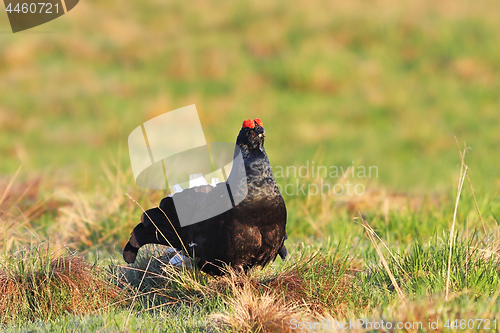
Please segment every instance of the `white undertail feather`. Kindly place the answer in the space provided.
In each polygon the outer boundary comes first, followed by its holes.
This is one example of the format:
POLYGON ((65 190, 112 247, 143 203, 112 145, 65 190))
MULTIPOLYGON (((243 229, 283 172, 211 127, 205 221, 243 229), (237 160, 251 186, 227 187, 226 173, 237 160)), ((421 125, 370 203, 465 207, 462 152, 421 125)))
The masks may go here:
MULTIPOLYGON (((210 185, 214 188, 220 181, 218 177, 212 178, 210 184, 209 184, 201 172, 196 174, 191 174, 189 177, 189 188, 198 187, 196 186, 210 185)), ((175 193, 179 193, 183 191, 183 189, 179 184, 175 184, 173 187, 174 192, 170 194, 169 197, 172 197, 175 193)))

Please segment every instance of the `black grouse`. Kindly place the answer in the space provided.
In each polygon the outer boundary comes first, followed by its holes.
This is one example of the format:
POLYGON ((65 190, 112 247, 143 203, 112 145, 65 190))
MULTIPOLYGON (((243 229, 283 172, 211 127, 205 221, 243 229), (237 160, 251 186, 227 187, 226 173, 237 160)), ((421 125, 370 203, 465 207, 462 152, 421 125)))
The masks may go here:
POLYGON ((287 254, 284 242, 287 237, 285 228, 287 215, 285 203, 276 184, 264 146, 265 131, 261 119, 249 120, 244 121, 236 142, 235 155, 241 152, 243 163, 234 163, 227 181, 218 184, 214 187, 207 185, 190 188, 161 200, 159 207, 147 210, 141 217, 141 222, 133 230, 129 241, 124 248, 123 256, 126 263, 133 263, 140 247, 146 244, 161 244, 174 247, 195 259, 198 267, 204 272, 215 275, 224 275, 223 265, 230 265, 234 268, 245 271, 255 266, 264 266, 273 261, 278 254, 284 260, 287 254), (181 198, 186 207, 176 207, 194 218, 199 213, 218 205, 222 206, 227 204, 221 198, 230 193, 232 206, 220 214, 196 223, 182 227, 173 200, 181 198))

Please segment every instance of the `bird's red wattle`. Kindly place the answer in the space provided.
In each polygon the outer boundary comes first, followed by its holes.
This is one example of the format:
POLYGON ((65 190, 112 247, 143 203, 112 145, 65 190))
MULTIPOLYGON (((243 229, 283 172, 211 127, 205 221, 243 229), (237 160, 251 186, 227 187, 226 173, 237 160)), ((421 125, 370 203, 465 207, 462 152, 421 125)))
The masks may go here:
POLYGON ((255 122, 253 120, 249 119, 248 119, 244 121, 242 125, 243 128, 248 128, 253 129, 255 126, 255 122))
POLYGON ((263 123, 261 119, 257 118, 255 119, 254 120, 255 124, 256 123, 261 127, 263 127, 263 123))

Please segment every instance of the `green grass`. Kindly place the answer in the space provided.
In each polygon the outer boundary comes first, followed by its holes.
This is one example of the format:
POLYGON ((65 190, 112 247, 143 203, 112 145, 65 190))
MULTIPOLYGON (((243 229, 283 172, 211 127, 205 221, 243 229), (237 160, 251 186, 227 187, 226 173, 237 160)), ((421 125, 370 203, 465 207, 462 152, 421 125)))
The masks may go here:
MULTIPOLYGON (((497 1, 396 2, 338 1, 259 2, 255 1, 225 3, 219 0, 198 0, 188 3, 177 0, 128 3, 85 1, 61 18, 27 32, 0 35, 0 254, 1 303, 10 307, 0 313, 3 331, 103 331, 204 332, 208 329, 235 331, 285 331, 291 319, 307 321, 363 319, 407 322, 439 320, 441 330, 446 320, 480 318, 494 320, 500 312, 498 296, 500 239, 499 156, 500 25, 497 1), (244 119, 261 117, 266 129, 266 148, 277 176, 280 168, 307 166, 308 176, 284 174, 276 178, 282 189, 292 183, 291 193, 284 193, 288 214, 287 229, 290 260, 243 276, 215 279, 190 270, 178 271, 167 265, 162 249, 142 252, 135 270, 122 266, 121 249, 140 216, 140 209, 125 193, 146 209, 156 204, 167 193, 138 189, 131 174, 127 143, 128 134, 142 123, 158 115, 195 102, 208 141, 234 141, 244 119), (89 292, 80 294, 88 308, 70 303, 75 287, 69 267, 58 272, 52 261, 70 262, 74 258, 86 273, 89 292), (481 220, 467 179, 454 217, 460 160, 454 137, 468 145, 466 160, 481 220), (314 167, 377 167, 372 178, 349 174, 346 178, 312 176, 314 167), (347 181, 364 188, 364 195, 312 194, 315 187, 345 185, 347 181), (102 298, 92 288, 111 281, 125 301, 102 298), (371 242, 361 222, 367 221, 386 246, 371 242), (59 289, 57 274, 69 277, 59 289), (450 236, 454 241, 450 258, 450 236)), ((0 30, 9 31, 6 14, 0 14, 0 30)))

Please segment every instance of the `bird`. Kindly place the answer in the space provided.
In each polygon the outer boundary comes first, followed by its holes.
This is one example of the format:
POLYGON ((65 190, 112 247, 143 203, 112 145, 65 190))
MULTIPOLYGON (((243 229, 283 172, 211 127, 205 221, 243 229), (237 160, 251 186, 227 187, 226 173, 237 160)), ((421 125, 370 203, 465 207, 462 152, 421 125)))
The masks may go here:
POLYGON ((237 271, 246 272, 256 266, 265 266, 275 260, 278 255, 285 261, 287 256, 287 250, 284 243, 287 238, 286 228, 287 212, 285 202, 279 190, 266 152, 264 148, 265 132, 262 121, 258 118, 245 120, 237 137, 234 155, 241 154, 243 163, 237 163, 233 159, 233 165, 226 182, 220 182, 214 186, 206 185, 189 188, 162 199, 159 206, 145 211, 141 216, 141 221, 130 234, 130 238, 123 251, 123 258, 128 263, 134 263, 139 249, 146 244, 160 244, 172 247, 193 259, 200 270, 211 275, 223 275, 228 272, 226 266, 230 266, 237 271), (194 221, 200 220, 200 216, 213 216, 192 224, 181 226, 179 216, 187 216, 194 221), (214 216, 209 212, 223 212, 214 216), (225 198, 229 194, 231 200, 225 198), (177 205, 173 202, 183 202, 177 205))

